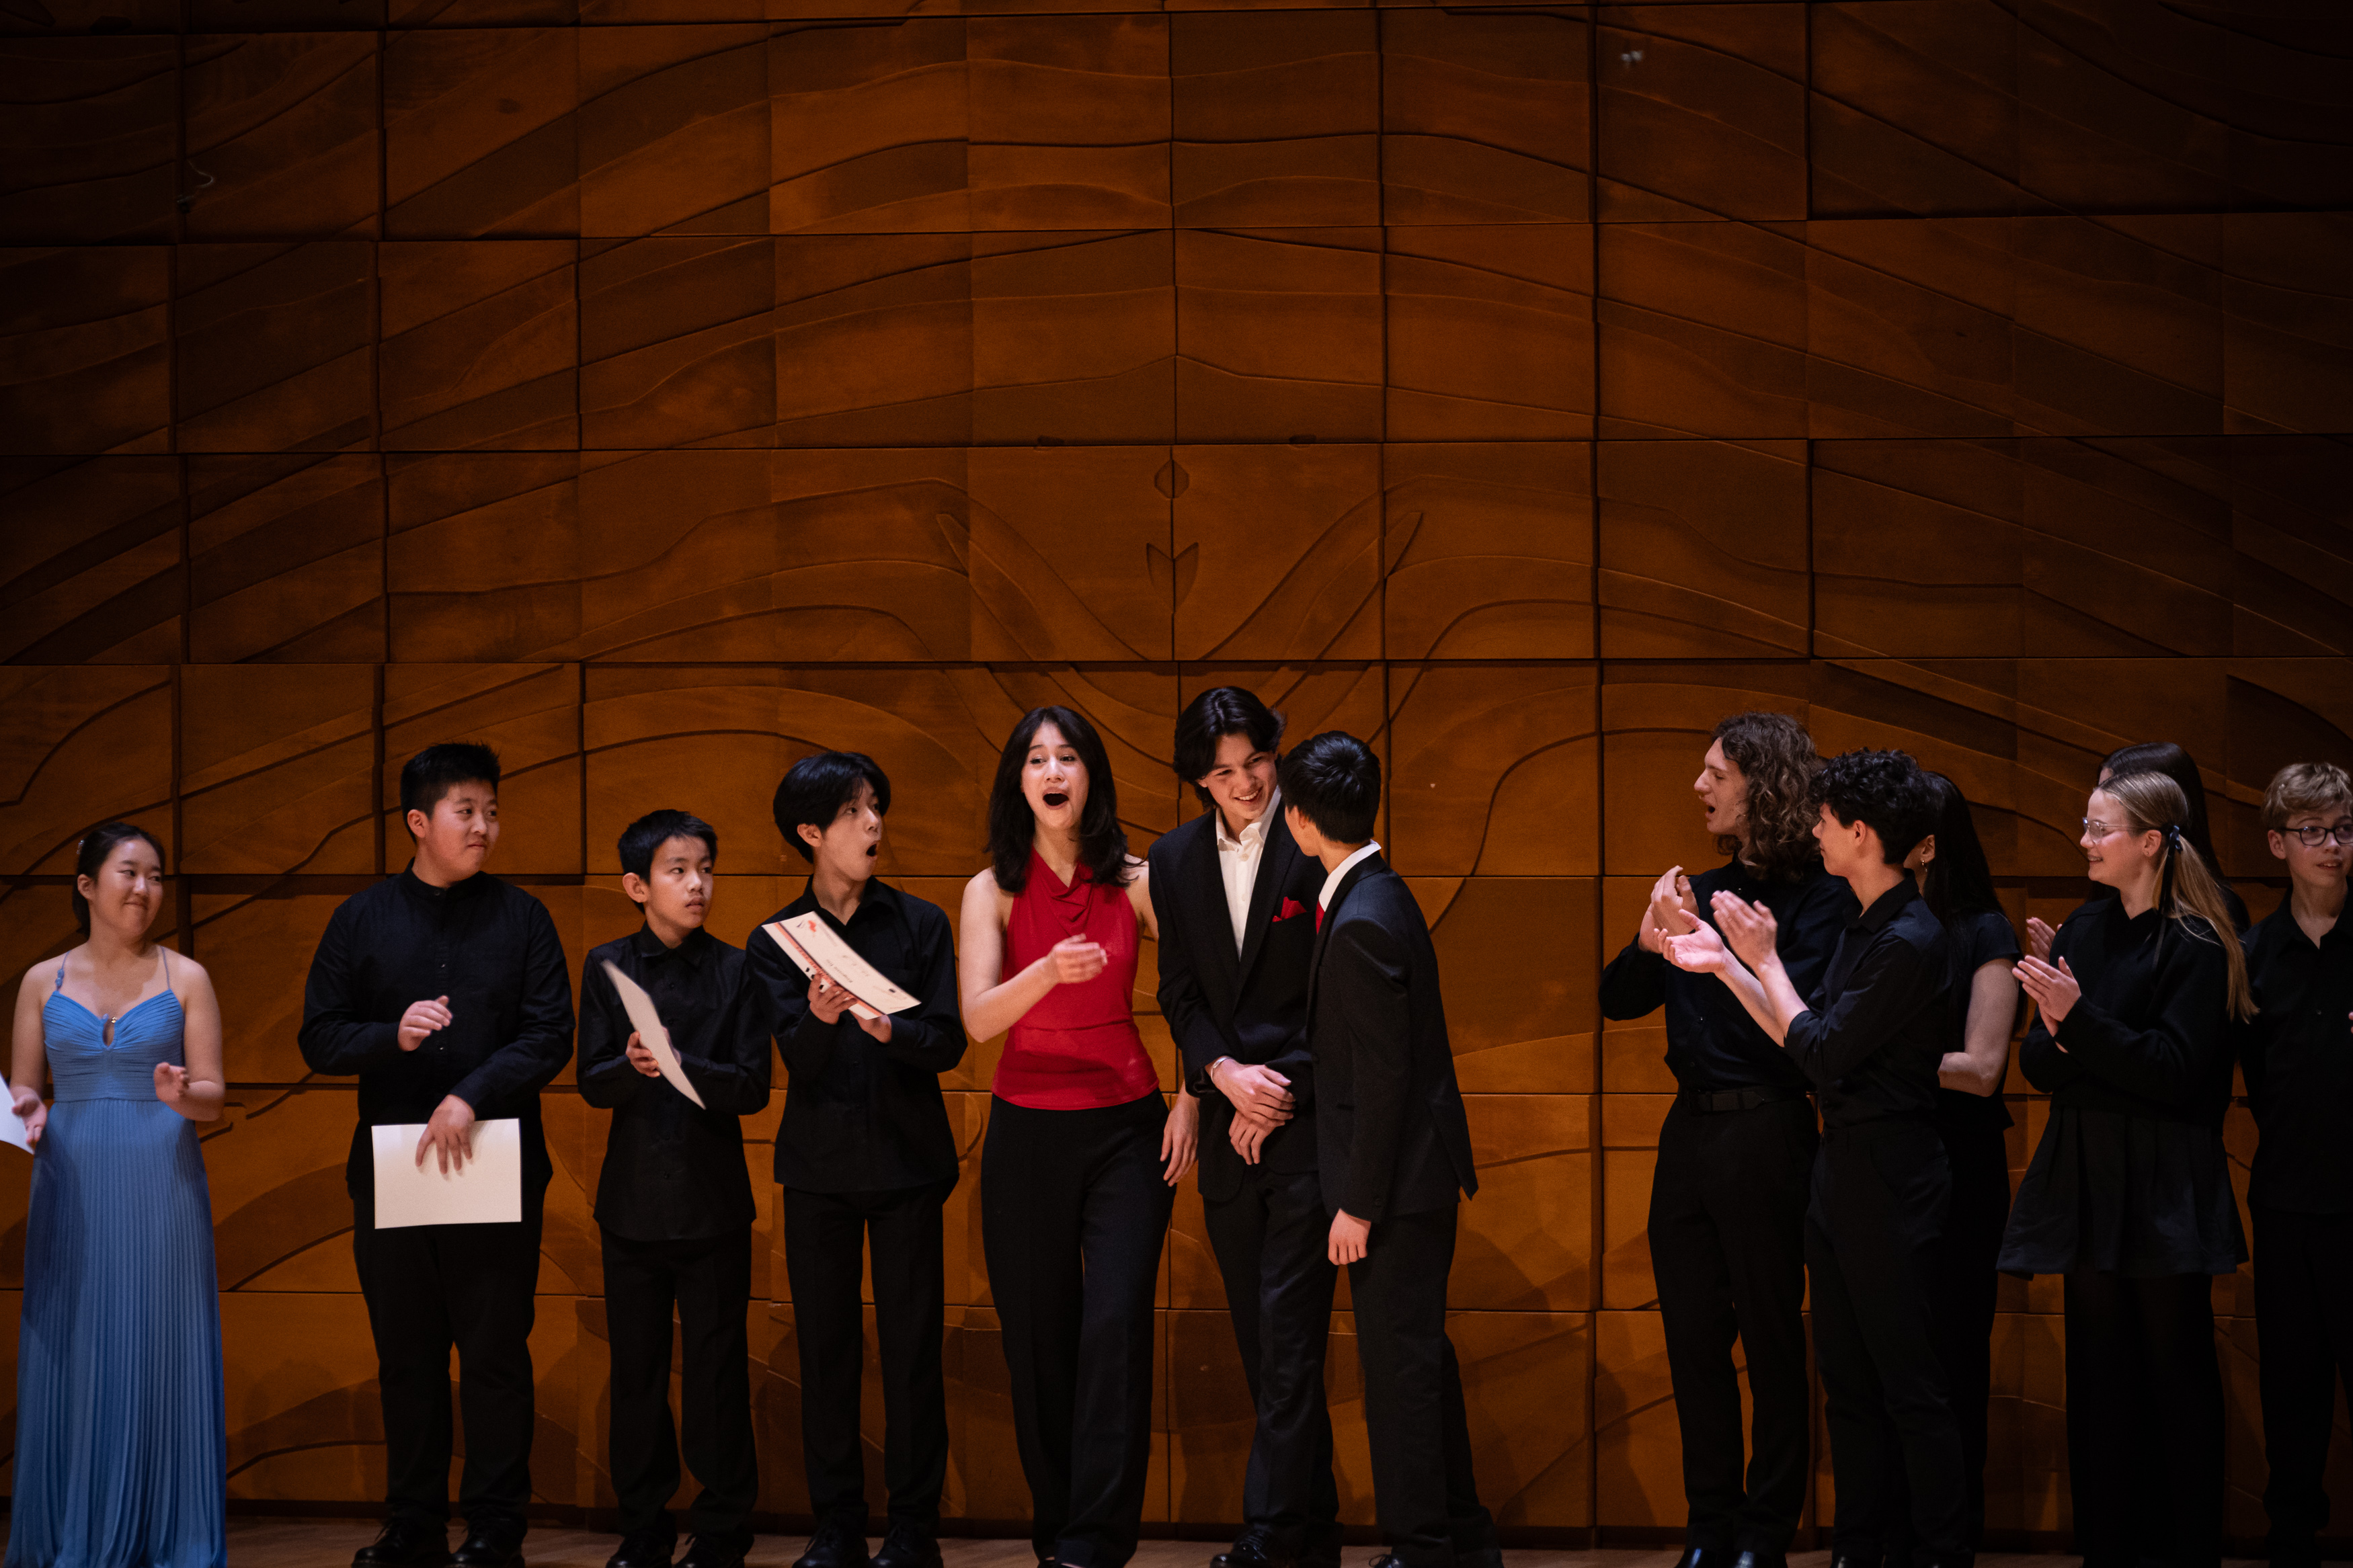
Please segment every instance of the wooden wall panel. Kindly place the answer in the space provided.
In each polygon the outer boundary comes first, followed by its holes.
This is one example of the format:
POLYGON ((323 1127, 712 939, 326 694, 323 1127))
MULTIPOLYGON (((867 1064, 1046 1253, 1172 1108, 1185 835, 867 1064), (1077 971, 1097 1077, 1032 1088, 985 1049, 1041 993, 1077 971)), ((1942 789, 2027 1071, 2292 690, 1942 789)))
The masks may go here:
MULTIPOLYGON (((1798 714, 1824 747, 1901 745, 1965 788, 2012 918, 2063 918, 2084 892, 2073 828, 2101 755, 2161 735, 2198 755, 2225 868, 2259 912, 2281 895, 2255 808, 2282 763, 2352 754, 2353 314, 2342 274, 2353 166, 2353 70, 2334 17, 2128 0, 1819 0, 1487 6, 937 0, 17 0, 0 13, 0 962, 23 969, 72 942, 66 871, 88 826, 128 815, 165 838, 178 881, 159 927, 213 970, 227 1023, 231 1110, 206 1137, 227 1307, 236 1498, 364 1503, 381 1486, 378 1430, 341 1181, 351 1089, 306 1075, 295 1040, 307 958, 336 902, 406 856, 396 784, 406 754, 445 734, 491 740, 508 764, 499 866, 547 902, 571 964, 634 925, 612 847, 622 825, 658 804, 698 810, 725 842, 712 930, 737 942, 801 887, 768 812, 783 768, 829 745, 871 751, 897 784, 883 870, 950 910, 975 868, 997 746, 1027 706, 1063 701, 1100 725, 1136 850, 1201 807, 1168 770, 1175 714, 1210 684, 1250 684, 1303 737, 1334 726, 1367 737, 1388 770, 1377 832, 1431 920, 1482 1169, 1451 1287, 1483 1489, 1503 1522, 1563 1541, 1660 1542, 1681 1521, 1680 1461, 1644 1227, 1658 1127, 1672 1090, 1660 1020, 1600 1021, 1597 983, 1662 868, 1717 864, 1688 789, 1716 720, 1751 705, 1798 714)), ((610 1509, 596 1191, 606 1127, 565 1071, 545 1101, 555 1170, 540 1281, 538 1494, 551 1507, 610 1509)), ((1165 1261, 1151 1521, 1212 1534, 1238 1514, 1249 1412, 1197 1194, 1183 1192, 1165 1261)), ((955 1517, 1017 1529, 1025 1513, 976 1201, 996 1041, 944 1078, 964 1167, 947 1215, 955 1517)), ((2014 1542, 2068 1529, 2060 1293, 2048 1279, 2000 1284, 1989 1521, 2014 1542)), ((776 1104, 745 1126, 759 1215, 752 1314, 765 1508, 802 1510, 793 1321, 773 1194, 776 1104)), ((2235 1534, 2262 1529, 2250 1272, 2217 1282, 2235 1534)), ((1358 1373, 1343 1289, 1330 1372, 1348 1518, 1372 1520, 1358 1373)), ((21 1285, 23 1169, 0 1161, 0 1335, 21 1285)), ((1164 1083, 1177 1073, 1146 944, 1134 1003, 1164 1083)), ((2023 1168, 2047 1108, 2013 1072, 2011 1167, 2023 1168)), ((2242 1108, 2227 1132, 2238 1182, 2256 1136, 2242 1108)), ((1825 1468, 1807 1522, 1835 1515, 1825 1468)))

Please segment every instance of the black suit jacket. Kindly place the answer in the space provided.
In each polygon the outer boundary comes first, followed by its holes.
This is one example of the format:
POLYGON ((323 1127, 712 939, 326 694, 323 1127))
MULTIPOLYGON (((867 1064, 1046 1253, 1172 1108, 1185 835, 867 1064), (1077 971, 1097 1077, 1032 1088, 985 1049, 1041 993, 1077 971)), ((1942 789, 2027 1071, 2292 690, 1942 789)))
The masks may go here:
POLYGON ((1270 825, 1257 869, 1241 951, 1237 954, 1218 852, 1214 808, 1158 838, 1149 851, 1150 888, 1158 924, 1159 1004, 1183 1057, 1189 1088, 1202 1101, 1198 1184, 1206 1200, 1230 1198, 1240 1187, 1247 1167, 1229 1141, 1233 1109, 1208 1079, 1208 1067, 1219 1057, 1270 1068, 1290 1079, 1297 1112, 1261 1147, 1261 1162, 1275 1171, 1307 1172, 1317 1166, 1312 1062, 1306 1035, 1306 997, 1315 900, 1325 875, 1320 864, 1302 854, 1279 812, 1270 825))
POLYGON ((1322 1191, 1327 1206, 1377 1223, 1401 1215, 1450 1207, 1477 1188, 1472 1147, 1446 1027, 1437 958, 1425 921, 1409 889, 1377 852, 1349 870, 1326 909, 1310 970, 1308 1014, 1319 1099, 1317 1124, 1322 1191))

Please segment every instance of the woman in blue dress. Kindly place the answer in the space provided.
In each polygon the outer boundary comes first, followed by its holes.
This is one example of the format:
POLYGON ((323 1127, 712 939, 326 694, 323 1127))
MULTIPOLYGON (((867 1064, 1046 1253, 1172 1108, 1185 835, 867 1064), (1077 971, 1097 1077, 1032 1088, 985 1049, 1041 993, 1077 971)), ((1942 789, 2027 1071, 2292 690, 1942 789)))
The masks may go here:
POLYGON ((224 1090, 219 1013, 206 972, 147 938, 164 900, 162 847, 143 828, 111 822, 81 841, 74 903, 88 942, 27 972, 16 1012, 11 1083, 14 1105, 36 1150, 26 1240, 17 1378, 17 1443, 6 1568, 224 1568, 226 1440, 221 1343, 207 1183, 195 1123, 220 1116, 224 1090), (54 1106, 41 1103, 45 1066, 56 1087, 54 1106))

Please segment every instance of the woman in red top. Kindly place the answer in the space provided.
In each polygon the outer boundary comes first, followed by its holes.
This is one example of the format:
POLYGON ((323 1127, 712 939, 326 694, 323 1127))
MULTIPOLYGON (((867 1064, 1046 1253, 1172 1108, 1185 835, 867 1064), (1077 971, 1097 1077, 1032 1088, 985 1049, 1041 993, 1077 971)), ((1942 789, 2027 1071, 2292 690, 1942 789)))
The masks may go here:
POLYGON ((1198 1103, 1180 1089, 1170 1110, 1133 1019, 1131 1004, 1141 929, 1157 934, 1144 861, 1128 857, 1105 751, 1091 724, 1068 709, 1049 705, 1026 714, 1002 752, 988 811, 991 867, 970 880, 962 903, 959 974, 964 1023, 976 1040, 1009 1034, 995 1075, 980 1184, 985 1254, 1001 1325, 1019 1457, 1032 1496, 1036 1556, 1075 1568, 1122 1568, 1135 1551, 1150 1452, 1155 1284, 1175 1187, 1194 1163, 1198 1103))

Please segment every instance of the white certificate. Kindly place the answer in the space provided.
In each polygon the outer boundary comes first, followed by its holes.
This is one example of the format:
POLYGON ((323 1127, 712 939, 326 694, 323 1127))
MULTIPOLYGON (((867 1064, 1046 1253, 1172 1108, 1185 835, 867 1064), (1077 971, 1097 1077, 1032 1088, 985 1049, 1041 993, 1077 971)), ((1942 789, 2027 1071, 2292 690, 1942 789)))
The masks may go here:
POLYGON ((915 1008, 919 1000, 883 976, 839 937, 814 910, 785 921, 772 921, 764 928, 803 972, 814 980, 820 972, 851 994, 850 1010, 867 1019, 915 1008))
POLYGON ((28 1137, 24 1121, 15 1110, 13 1100, 0 1100, 0 1142, 16 1146, 30 1153, 34 1152, 34 1147, 28 1137))
POLYGON ((665 1080, 698 1108, 706 1104, 682 1070, 682 1066, 649 994, 607 959, 603 964, 641 1042, 647 1046, 665 1080))
POLYGON ((420 1168, 416 1156, 426 1124, 373 1126, 375 1227, 385 1229, 427 1225, 520 1223, 522 1169, 519 1120, 509 1118, 477 1122, 472 1129, 472 1155, 461 1165, 442 1173, 438 1152, 428 1150, 420 1168))

